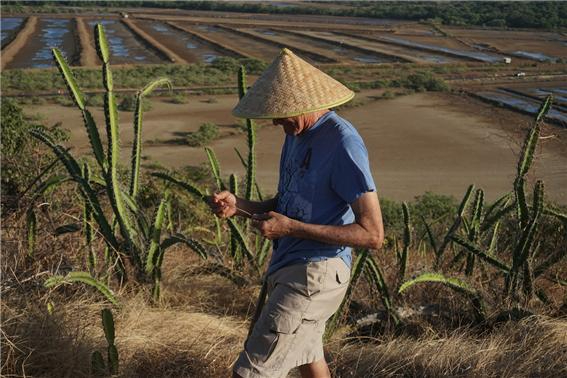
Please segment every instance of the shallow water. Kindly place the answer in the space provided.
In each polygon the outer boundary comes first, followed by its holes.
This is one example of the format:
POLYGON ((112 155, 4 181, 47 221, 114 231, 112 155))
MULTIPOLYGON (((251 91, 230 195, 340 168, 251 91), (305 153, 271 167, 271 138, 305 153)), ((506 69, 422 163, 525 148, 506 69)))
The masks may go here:
POLYGON ((105 30, 105 33, 108 41, 112 56, 119 57, 128 57, 128 49, 125 45, 124 40, 120 37, 116 35, 116 31, 113 27, 115 26, 117 22, 113 20, 97 20, 95 21, 89 21, 88 24, 89 26, 93 27, 97 24, 102 24, 105 30))
POLYGON ((10 17, 6 18, 2 18, 0 24, 1 34, 1 38, 0 43, 4 43, 5 39, 14 31, 20 26, 23 21, 23 17, 10 17))
POLYGON ((53 67, 54 64, 51 48, 58 48, 69 61, 68 51, 63 48, 65 38, 72 38, 72 34, 70 30, 70 20, 66 19, 41 19, 39 22, 39 28, 40 32, 39 41, 41 48, 35 52, 32 58, 31 67, 36 68, 44 68, 53 67))
POLYGON ((381 37, 382 40, 397 43, 409 47, 415 47, 429 50, 433 51, 446 53, 451 55, 478 60, 485 62, 492 63, 503 62, 503 57, 501 56, 471 51, 459 50, 433 45, 415 42, 393 37, 381 37))
POLYGON ((510 54, 518 57, 530 59, 535 60, 542 62, 556 62, 557 58, 546 55, 541 53, 535 52, 519 51, 515 51, 510 54))
POLYGON ((162 59, 152 50, 147 49, 120 21, 114 20, 103 19, 101 20, 92 20, 87 23, 92 27, 98 23, 103 24, 111 51, 111 55, 112 63, 117 64, 140 63, 161 63, 162 59))
MULTIPOLYGON (((159 22, 151 22, 151 28, 158 34, 170 39, 172 38, 186 48, 192 50, 192 54, 196 55, 201 62, 207 63, 211 63, 220 56, 218 53, 212 50, 206 45, 196 38, 187 33, 181 32, 170 26, 170 25, 159 22)), ((213 30, 210 27, 206 26, 207 31, 213 30)))
MULTIPOLYGON (((532 114, 537 114, 540 104, 536 101, 525 98, 518 97, 502 91, 497 91, 493 92, 481 92, 477 93, 479 96, 522 110, 532 114)), ((548 113, 547 117, 553 119, 557 120, 563 123, 565 128, 567 125, 567 113, 562 112, 552 108, 548 113)))

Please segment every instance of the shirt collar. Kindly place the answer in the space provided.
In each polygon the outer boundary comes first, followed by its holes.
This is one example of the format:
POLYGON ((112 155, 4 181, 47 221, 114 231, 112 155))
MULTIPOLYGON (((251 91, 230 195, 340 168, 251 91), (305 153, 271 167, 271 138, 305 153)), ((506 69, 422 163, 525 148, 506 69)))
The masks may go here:
POLYGON ((332 116, 335 112, 331 110, 322 116, 309 128, 302 133, 301 136, 308 135, 312 133, 324 123, 325 123, 328 118, 332 116))

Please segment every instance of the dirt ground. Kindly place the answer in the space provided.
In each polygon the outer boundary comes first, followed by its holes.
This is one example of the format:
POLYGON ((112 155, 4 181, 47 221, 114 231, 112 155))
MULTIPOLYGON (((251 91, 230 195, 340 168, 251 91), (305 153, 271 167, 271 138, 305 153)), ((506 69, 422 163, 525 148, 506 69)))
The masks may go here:
MULTIPOLYGON (((380 195, 397 200, 408 200, 427 191, 460 197, 471 183, 483 188, 489 201, 510 190, 514 178, 518 153, 531 118, 456 95, 425 93, 410 95, 388 100, 373 100, 381 92, 376 90, 357 93, 364 105, 345 109, 339 113, 355 125, 364 139, 369 151, 372 170, 380 195)), ((220 161, 223 174, 235 173, 241 176, 244 172, 233 148, 246 152, 246 136, 235 127, 240 122, 229 113, 237 101, 234 95, 189 97, 188 104, 172 104, 163 99, 153 99, 153 108, 144 115, 144 155, 166 166, 173 167, 204 164, 206 157, 203 149, 188 147, 182 144, 187 132, 195 131, 203 122, 213 122, 219 125, 222 137, 211 144, 220 161)), ((553 126, 546 126, 543 131, 544 138, 537 152, 538 157, 529 177, 544 179, 549 198, 567 205, 567 131, 553 126)), ((257 143, 258 179, 265 193, 274 193, 277 184, 279 155, 284 136, 282 130, 265 123, 258 133, 257 143)), ((76 109, 57 105, 27 106, 27 112, 43 114, 48 123, 62 122, 63 126, 71 130, 71 144, 81 153, 88 151, 88 142, 79 113, 76 109)), ((121 112, 122 160, 126 163, 130 153, 132 133, 132 114, 121 112)), ((101 109, 92 109, 101 128, 104 119, 101 109)))

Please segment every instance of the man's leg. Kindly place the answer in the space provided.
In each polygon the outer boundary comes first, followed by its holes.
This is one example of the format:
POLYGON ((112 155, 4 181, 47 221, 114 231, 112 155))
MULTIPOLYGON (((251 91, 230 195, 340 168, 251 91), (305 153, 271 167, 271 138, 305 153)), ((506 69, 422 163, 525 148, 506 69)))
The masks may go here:
POLYGON ((327 364, 325 359, 321 359, 312 363, 299 366, 299 368, 302 378, 331 378, 330 372, 327 364))

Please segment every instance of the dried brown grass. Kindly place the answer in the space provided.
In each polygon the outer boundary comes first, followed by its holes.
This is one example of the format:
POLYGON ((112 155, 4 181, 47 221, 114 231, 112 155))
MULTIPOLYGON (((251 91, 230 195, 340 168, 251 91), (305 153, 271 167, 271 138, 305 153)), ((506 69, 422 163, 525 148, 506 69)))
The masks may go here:
MULTIPOLYGON (((152 307, 142 295, 122 301, 122 308, 114 311, 116 334, 116 343, 120 356, 120 377, 158 377, 226 376, 241 347, 247 328, 245 321, 226 316, 222 317, 188 310, 152 307)), ((23 309, 9 308, 4 302, 2 306, 3 319, 2 330, 2 376, 82 377, 90 376, 90 356, 93 351, 100 350, 105 356, 106 344, 99 314, 104 304, 96 301, 92 296, 85 295, 79 299, 67 299, 60 297, 61 303, 55 303, 55 311, 50 315, 45 306, 29 306, 23 309)))
POLYGON ((332 359, 333 377, 434 377, 447 376, 470 377, 559 377, 567 375, 567 319, 555 319, 539 316, 533 316, 518 322, 505 323, 498 329, 488 334, 478 335, 472 330, 457 330, 444 337, 429 335, 419 338, 390 336, 382 339, 346 339, 335 341, 330 347, 332 359))

